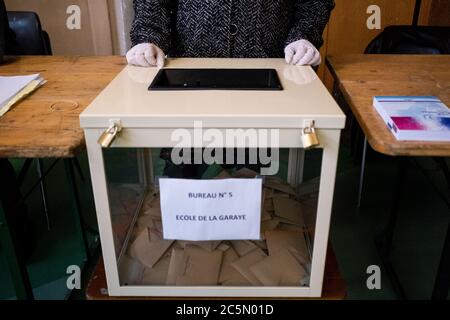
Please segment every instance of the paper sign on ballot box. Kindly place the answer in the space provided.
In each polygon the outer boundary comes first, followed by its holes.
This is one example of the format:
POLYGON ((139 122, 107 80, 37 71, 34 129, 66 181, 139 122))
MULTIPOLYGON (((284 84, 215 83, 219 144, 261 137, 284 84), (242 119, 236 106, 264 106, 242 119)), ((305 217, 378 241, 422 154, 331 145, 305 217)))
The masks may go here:
POLYGON ((226 240, 260 240, 260 227, 262 184, 262 179, 235 179, 213 180, 195 180, 163 178, 159 180, 163 229, 164 239, 195 241, 226 240))

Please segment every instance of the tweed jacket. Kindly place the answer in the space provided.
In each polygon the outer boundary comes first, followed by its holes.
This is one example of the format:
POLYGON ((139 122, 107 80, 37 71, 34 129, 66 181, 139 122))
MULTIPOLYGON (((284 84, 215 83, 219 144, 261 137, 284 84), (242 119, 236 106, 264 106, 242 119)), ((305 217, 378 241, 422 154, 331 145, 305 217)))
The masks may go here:
POLYGON ((334 5, 334 0, 134 0, 135 17, 132 25, 131 34, 132 44, 147 43, 153 43, 161 48, 167 54, 174 57, 221 57, 254 58, 283 57, 285 46, 292 42, 303 39, 308 40, 319 49, 323 43, 322 34, 334 5))

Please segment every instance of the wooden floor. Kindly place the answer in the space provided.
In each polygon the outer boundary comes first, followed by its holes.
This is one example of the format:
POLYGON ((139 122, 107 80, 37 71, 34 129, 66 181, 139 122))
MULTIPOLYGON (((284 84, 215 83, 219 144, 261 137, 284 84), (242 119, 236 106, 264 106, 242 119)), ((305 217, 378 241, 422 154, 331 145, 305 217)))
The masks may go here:
MULTIPOLYGON (((339 270, 335 255, 330 246, 329 247, 327 257, 325 270, 323 294, 321 299, 326 300, 343 300, 346 296, 346 286, 339 270)), ((87 300, 161 300, 166 299, 177 300, 183 298, 140 297, 132 298, 134 297, 111 297, 106 294, 106 279, 103 262, 101 257, 90 279, 86 292, 86 296, 87 300)), ((221 300, 222 298, 210 298, 198 298, 198 300, 221 300)), ((300 300, 300 298, 288 298, 284 300, 300 300)), ((245 300, 252 299, 250 298, 239 298, 245 300)), ((264 299, 258 298, 259 301, 264 299)), ((223 300, 231 298, 223 298, 223 300)), ((280 298, 272 298, 276 300, 280 298)))

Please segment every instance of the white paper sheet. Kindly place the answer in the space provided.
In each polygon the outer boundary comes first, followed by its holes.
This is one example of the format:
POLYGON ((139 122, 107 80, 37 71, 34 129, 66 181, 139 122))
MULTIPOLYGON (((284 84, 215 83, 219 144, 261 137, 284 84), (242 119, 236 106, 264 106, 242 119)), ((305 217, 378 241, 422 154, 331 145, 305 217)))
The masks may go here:
POLYGON ((262 184, 261 179, 241 179, 207 180, 167 179, 160 179, 160 188, 162 217, 164 238, 169 239, 195 241, 226 240, 260 240, 260 232, 262 184))
POLYGON ((40 78, 40 74, 35 74, 31 75, 25 76, 0 77, 0 109, 4 105, 13 97, 25 87, 32 81, 40 78))

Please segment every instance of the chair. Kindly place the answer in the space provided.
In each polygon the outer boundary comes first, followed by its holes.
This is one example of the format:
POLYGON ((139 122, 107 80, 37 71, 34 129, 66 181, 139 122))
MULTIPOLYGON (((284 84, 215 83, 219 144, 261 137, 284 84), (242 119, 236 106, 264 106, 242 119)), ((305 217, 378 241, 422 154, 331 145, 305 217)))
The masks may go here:
MULTIPOLYGON (((1 40, 6 40, 2 44, 2 48, 6 48, 5 55, 52 55, 52 49, 49 35, 42 28, 39 16, 33 12, 26 12, 8 11, 7 14, 9 29, 5 27, 7 33, 1 40)), ((60 159, 56 159, 48 168, 44 168, 42 159, 27 159, 23 165, 16 179, 15 179, 20 188, 34 160, 36 160, 36 168, 38 176, 38 181, 23 197, 22 203, 33 191, 39 184, 48 229, 50 229, 50 221, 48 212, 45 179, 47 175, 54 167, 60 159)), ((17 256, 17 250, 12 250, 15 257, 13 262, 20 267, 22 281, 19 276, 13 279, 23 283, 16 286, 16 293, 18 297, 32 299, 33 297, 32 289, 29 281, 24 262, 18 263, 23 257, 17 256)), ((79 201, 73 174, 75 170, 83 182, 85 180, 80 165, 76 157, 66 163, 66 172, 68 172, 70 186, 77 205, 79 205, 79 201)), ((89 246, 84 229, 81 230, 87 257, 90 258, 89 246)), ((78 209, 79 218, 84 226, 93 234, 97 234, 98 232, 86 224, 78 209)), ((3 9, 1 18, 5 18, 5 13, 3 9)), ((3 4, 3 0, 0 0, 0 4, 3 4)), ((0 207, 0 213, 2 213, 2 207, 0 207)), ((13 248, 10 244, 8 247, 13 248)), ((21 221, 23 225, 25 221, 21 221)), ((0 6, 0 9, 5 8, 0 6)), ((14 281, 15 286, 17 281, 14 281)))
POLYGON ((8 31, 7 24, 7 18, 6 9, 3 0, 0 0, 0 64, 2 63, 4 54, 5 54, 6 41, 7 31, 8 31))
POLYGON ((368 54, 450 54, 450 27, 408 26, 389 26, 367 46, 365 53, 368 54))
POLYGON ((41 25, 39 17, 35 12, 29 12, 7 11, 9 26, 14 35, 14 39, 12 45, 6 53, 13 55, 52 55, 52 50, 49 36, 47 32, 43 31, 41 25))
MULTIPOLYGON (((52 55, 52 50, 49 36, 47 32, 43 31, 39 17, 36 13, 32 12, 12 11, 8 11, 7 14, 10 32, 13 34, 9 37, 6 49, 6 55, 52 55)), ((40 183, 40 187, 43 205, 48 229, 50 229, 50 223, 48 211, 48 203, 46 194, 45 177, 43 174, 44 168, 42 159, 36 159, 37 163, 37 171, 40 183)), ((24 175, 33 161, 29 158, 25 163, 24 168, 20 175, 24 175)))

